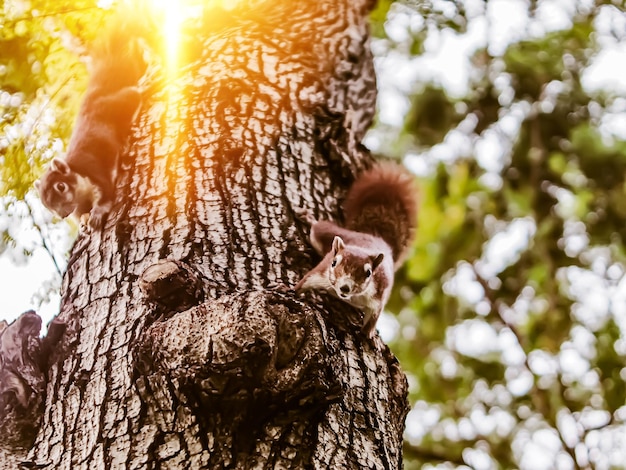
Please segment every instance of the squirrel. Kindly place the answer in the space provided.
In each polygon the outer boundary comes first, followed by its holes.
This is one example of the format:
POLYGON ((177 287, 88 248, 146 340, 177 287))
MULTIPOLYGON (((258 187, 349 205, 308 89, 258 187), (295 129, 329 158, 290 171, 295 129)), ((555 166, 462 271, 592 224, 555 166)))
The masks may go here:
POLYGON ((116 177, 119 157, 129 136, 131 125, 140 105, 141 95, 137 85, 146 68, 139 41, 131 36, 132 26, 118 20, 91 49, 92 64, 89 80, 64 160, 56 157, 44 174, 35 184, 44 205, 62 218, 72 214, 83 224, 87 218, 91 227, 96 229, 101 227, 114 202, 116 177))
POLYGON ((361 330, 370 338, 374 336, 376 322, 389 298, 393 284, 395 271, 402 265, 414 240, 417 223, 417 191, 412 176, 399 165, 388 162, 379 164, 359 176, 349 190, 343 205, 345 228, 330 221, 316 221, 306 210, 302 215, 311 224, 310 243, 323 258, 320 263, 304 275, 294 288, 298 293, 310 290, 324 290, 343 301, 363 311, 364 317, 361 330))

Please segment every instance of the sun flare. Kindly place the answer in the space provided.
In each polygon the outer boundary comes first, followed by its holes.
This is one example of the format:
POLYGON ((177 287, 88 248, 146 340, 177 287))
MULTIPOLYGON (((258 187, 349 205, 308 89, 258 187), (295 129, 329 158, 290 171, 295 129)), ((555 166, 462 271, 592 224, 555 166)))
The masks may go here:
POLYGON ((164 54, 165 63, 168 70, 168 75, 176 76, 182 64, 185 44, 184 35, 184 29, 189 20, 197 19, 204 15, 211 18, 213 23, 219 24, 222 15, 227 14, 240 6, 242 0, 138 0, 147 2, 157 20, 158 34, 160 38, 162 50, 164 54))
POLYGON ((174 74, 179 67, 180 49, 181 45, 182 25, 184 19, 182 2, 167 0, 151 0, 153 7, 157 11, 162 22, 162 33, 163 49, 165 53, 166 66, 170 75, 174 74))

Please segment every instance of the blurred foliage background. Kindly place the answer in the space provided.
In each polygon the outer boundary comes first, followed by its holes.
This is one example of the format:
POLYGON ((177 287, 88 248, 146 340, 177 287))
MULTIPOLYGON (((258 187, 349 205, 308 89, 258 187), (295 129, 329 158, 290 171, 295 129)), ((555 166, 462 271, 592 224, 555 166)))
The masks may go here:
MULTIPOLYGON (((625 0, 452 0, 381 1, 372 15, 373 42, 380 87, 378 119, 365 142, 377 155, 401 159, 419 176, 421 191, 418 239, 411 258, 398 277, 394 295, 379 326, 409 377, 412 410, 407 417, 404 468, 547 469, 626 469, 626 250, 626 84, 602 82, 602 66, 611 68, 612 51, 626 43, 625 0)), ((76 228, 43 211, 31 186, 48 160, 64 151, 85 82, 84 45, 96 32, 104 14, 94 1, 4 0, 0 20, 0 253, 16 263, 30 263, 32 252, 44 250, 54 267, 40 291, 40 301, 57 290, 76 228)))
MULTIPOLYGON (((3 309, 16 308, 10 297, 26 287, 23 282, 42 283, 29 289, 35 294, 31 305, 24 305, 23 310, 49 303, 51 295, 57 301, 67 256, 77 232, 77 225, 70 220, 60 221, 42 207, 32 184, 43 172, 46 165, 54 157, 61 156, 69 139, 87 79, 85 44, 92 40, 107 15, 94 1, 68 0, 8 0, 0 2, 0 254, 3 268, 8 272, 0 274, 3 309), (10 264, 26 268, 19 273, 9 268, 10 264), (29 270, 35 274, 29 276, 23 274, 29 270)), ((0 312, 0 316, 14 316, 15 312, 0 312)), ((54 304, 47 311, 54 310, 54 304)))
POLYGON ((624 1, 542 0, 434 1, 381 3, 374 17, 375 50, 380 78, 379 118, 366 143, 376 152, 401 159, 420 175, 422 196, 417 246, 398 283, 390 308, 397 316, 385 318, 391 344, 409 378, 412 409, 408 417, 405 444, 405 468, 518 468, 531 469, 626 468, 626 360, 626 283, 625 279, 626 205, 626 86, 603 84, 601 67, 615 47, 625 50, 626 18, 624 1))

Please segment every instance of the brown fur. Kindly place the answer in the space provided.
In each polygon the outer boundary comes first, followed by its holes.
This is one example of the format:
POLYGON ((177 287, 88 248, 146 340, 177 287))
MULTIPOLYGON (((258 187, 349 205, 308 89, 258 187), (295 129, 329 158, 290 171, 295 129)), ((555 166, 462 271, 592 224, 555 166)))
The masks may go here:
POLYGON ((395 271, 403 261, 413 240, 417 223, 417 192, 411 176, 398 165, 382 164, 360 175, 349 191, 344 206, 346 229, 330 221, 314 221, 305 212, 304 216, 311 224, 310 241, 315 250, 324 257, 321 262, 306 274, 295 287, 295 291, 324 290, 364 312, 362 330, 370 337, 374 334, 376 322, 388 299, 393 285, 395 271))
POLYGON ((391 247, 395 264, 399 266, 404 260, 413 241, 417 224, 417 213, 418 195, 413 176, 408 173, 404 168, 397 164, 387 162, 378 164, 371 169, 361 174, 349 190, 343 205, 346 227, 351 230, 367 233, 380 237, 391 247))
POLYGON ((56 159, 37 184, 43 204, 63 218, 71 214, 79 217, 90 213, 90 225, 96 228, 101 226, 114 201, 115 195, 115 184, 118 161, 128 138, 132 121, 140 104, 140 94, 137 84, 145 69, 139 46, 127 24, 116 23, 92 49, 93 62, 89 82, 83 99, 64 161, 56 159))

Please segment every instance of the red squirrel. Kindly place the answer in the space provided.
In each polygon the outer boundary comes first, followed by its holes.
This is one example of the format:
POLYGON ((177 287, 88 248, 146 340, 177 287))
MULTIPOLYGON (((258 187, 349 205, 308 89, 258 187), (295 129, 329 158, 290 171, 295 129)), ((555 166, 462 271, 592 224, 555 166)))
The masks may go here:
POLYGON ((307 214, 303 216, 311 223, 310 242, 314 249, 324 257, 320 263, 306 274, 294 288, 296 292, 311 290, 324 290, 343 301, 363 311, 364 315, 362 330, 369 338, 373 337, 376 323, 389 298, 393 284, 395 271, 401 266, 414 239, 417 222, 417 191, 412 177, 399 164, 381 163, 360 175, 349 190, 343 205, 345 229, 330 221, 316 221, 307 214))
POLYGON ((97 229, 101 226, 114 201, 116 176, 119 157, 129 136, 132 122, 140 104, 141 96, 137 84, 146 67, 138 41, 131 36, 131 27, 117 22, 94 46, 91 51, 92 63, 88 85, 80 108, 66 154, 64 159, 55 158, 45 173, 35 184, 44 205, 62 218, 72 214, 83 223, 88 217, 90 226, 97 229))

